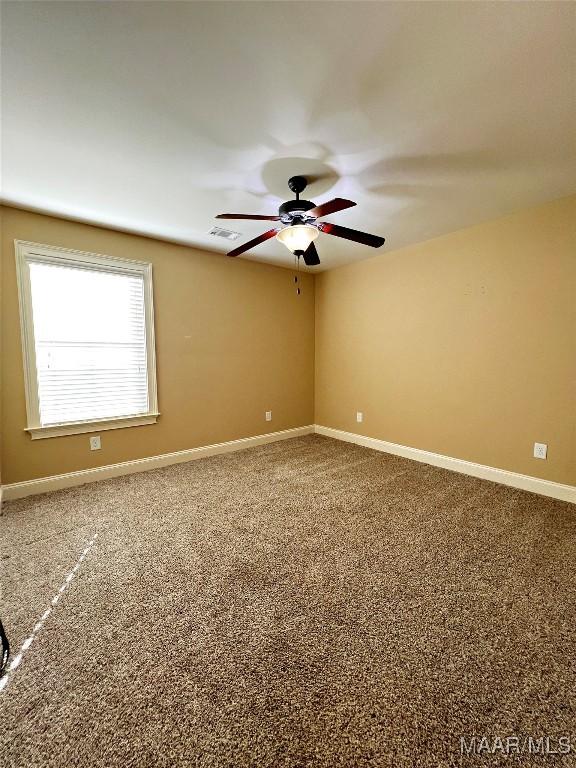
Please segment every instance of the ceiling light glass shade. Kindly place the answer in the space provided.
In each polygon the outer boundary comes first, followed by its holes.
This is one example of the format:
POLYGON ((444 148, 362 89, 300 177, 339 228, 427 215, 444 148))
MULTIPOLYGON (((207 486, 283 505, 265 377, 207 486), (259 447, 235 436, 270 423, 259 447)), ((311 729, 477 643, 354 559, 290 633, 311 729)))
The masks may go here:
POLYGON ((291 252, 302 251, 306 251, 311 242, 317 238, 319 234, 318 229, 312 225, 288 225, 277 233, 276 238, 286 246, 291 252))

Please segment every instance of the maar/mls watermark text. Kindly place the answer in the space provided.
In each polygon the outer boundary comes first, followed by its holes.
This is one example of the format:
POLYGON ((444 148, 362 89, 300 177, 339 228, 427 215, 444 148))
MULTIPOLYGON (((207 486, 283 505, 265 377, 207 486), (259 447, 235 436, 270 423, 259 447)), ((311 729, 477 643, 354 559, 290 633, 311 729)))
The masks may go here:
POLYGON ((557 755, 566 755, 576 752, 576 743, 570 735, 542 735, 538 736, 528 735, 508 735, 504 736, 496 735, 475 735, 470 737, 460 736, 460 754, 469 756, 478 755, 503 755, 524 754, 552 756, 557 755))

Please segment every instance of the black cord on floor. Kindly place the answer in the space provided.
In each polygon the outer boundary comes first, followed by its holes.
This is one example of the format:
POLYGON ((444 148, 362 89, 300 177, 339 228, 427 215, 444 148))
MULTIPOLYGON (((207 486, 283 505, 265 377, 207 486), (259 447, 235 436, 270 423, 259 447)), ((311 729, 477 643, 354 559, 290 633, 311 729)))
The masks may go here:
POLYGON ((0 674, 3 672, 7 664, 10 653, 10 647, 8 639, 6 635, 1 620, 0 622, 0 642, 1 646, 0 667, 0 674))

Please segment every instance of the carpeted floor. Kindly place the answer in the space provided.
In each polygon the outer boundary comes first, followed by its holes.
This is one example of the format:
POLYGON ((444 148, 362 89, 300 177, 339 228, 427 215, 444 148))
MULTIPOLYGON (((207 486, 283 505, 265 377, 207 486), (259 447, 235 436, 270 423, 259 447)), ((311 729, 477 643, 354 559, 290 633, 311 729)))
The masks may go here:
POLYGON ((443 766, 576 765, 576 510, 570 505, 318 436, 311 436, 5 504, 1 527, 3 579, 2 616, 15 652, 31 636, 32 641, 0 694, 0 766, 7 767, 109 768, 202 766, 267 768, 342 767, 439 768, 443 766), (520 736, 520 755, 466 754, 474 738, 520 736), (553 750, 560 736, 571 737, 572 755, 529 755, 527 738, 547 737, 553 750))

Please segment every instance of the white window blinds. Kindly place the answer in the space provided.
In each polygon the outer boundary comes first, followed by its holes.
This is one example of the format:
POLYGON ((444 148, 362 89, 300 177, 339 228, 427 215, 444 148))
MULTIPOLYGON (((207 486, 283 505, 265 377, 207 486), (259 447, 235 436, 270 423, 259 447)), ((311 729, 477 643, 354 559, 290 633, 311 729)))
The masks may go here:
POLYGON ((143 277, 95 270, 31 262, 30 269, 40 420, 41 426, 88 420, 92 421, 148 413, 146 342, 143 277))
POLYGON ((156 414, 155 372, 149 356, 153 354, 151 319, 151 309, 148 305, 150 272, 149 265, 95 256, 92 264, 88 253, 77 259, 72 256, 27 253, 22 260, 25 273, 23 297, 28 306, 23 315, 23 323, 28 322, 27 344, 29 401, 29 429, 35 437, 34 432, 65 425, 127 419, 156 414))

